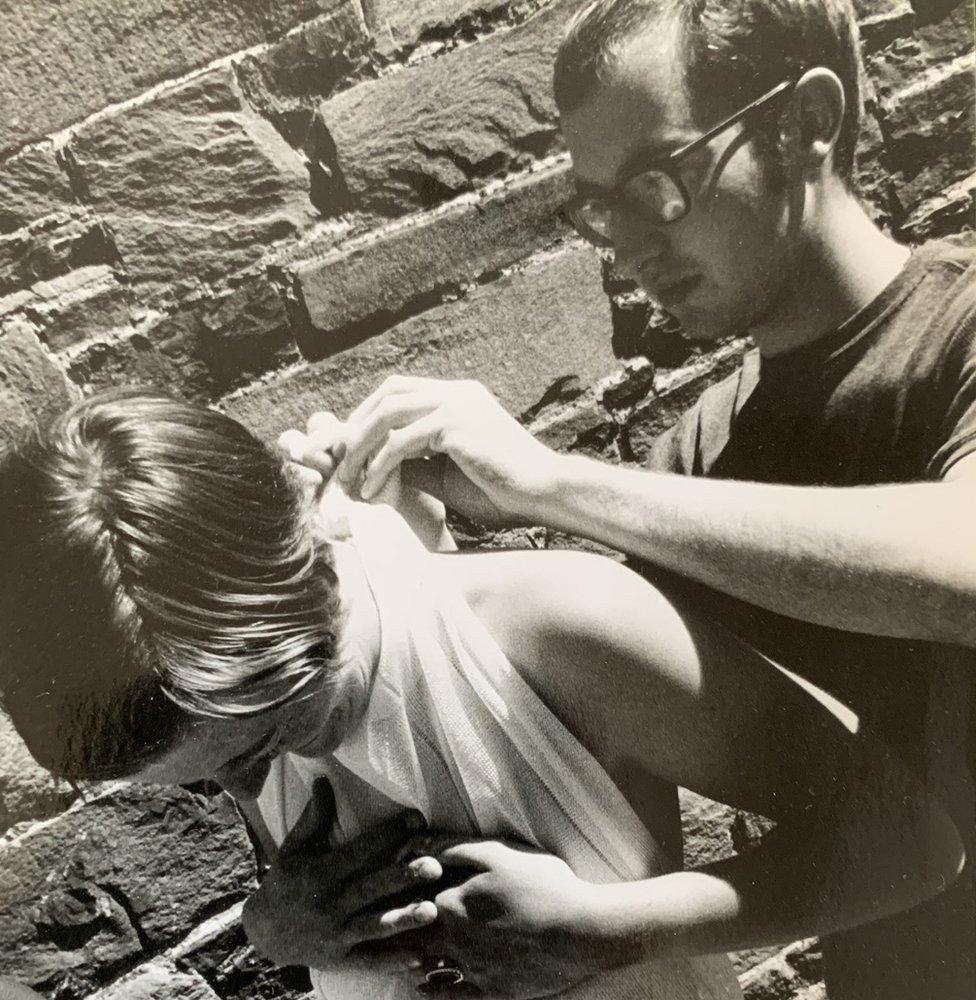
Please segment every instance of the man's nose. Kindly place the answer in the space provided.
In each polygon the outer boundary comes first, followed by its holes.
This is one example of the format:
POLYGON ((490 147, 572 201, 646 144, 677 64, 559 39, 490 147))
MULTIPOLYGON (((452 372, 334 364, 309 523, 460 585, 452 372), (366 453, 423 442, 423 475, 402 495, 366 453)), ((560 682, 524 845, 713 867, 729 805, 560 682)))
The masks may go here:
POLYGON ((667 252, 667 240, 660 227, 652 224, 635 213, 624 208, 613 213, 610 233, 614 254, 613 270, 621 278, 632 281, 639 281, 641 268, 647 261, 657 259, 667 252))

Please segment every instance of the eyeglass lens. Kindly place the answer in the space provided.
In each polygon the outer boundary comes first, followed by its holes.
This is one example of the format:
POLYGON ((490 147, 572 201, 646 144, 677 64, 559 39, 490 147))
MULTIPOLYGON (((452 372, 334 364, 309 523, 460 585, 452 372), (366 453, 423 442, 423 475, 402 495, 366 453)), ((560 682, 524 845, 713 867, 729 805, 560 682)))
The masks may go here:
MULTIPOLYGON (((669 175, 658 170, 649 170, 634 177, 623 186, 623 196, 653 224, 667 224, 678 220, 685 214, 687 207, 683 192, 669 175)), ((611 237, 613 211, 621 209, 611 199, 594 197, 577 206, 573 213, 574 219, 583 234, 598 238, 602 242, 608 242, 611 237)))

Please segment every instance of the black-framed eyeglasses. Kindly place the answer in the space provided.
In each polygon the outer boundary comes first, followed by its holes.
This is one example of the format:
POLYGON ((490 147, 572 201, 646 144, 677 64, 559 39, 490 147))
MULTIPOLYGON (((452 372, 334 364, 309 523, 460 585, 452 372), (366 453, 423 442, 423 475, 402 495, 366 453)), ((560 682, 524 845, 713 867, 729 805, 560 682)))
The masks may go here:
POLYGON ((687 215, 691 206, 690 195, 678 172, 678 162, 698 150, 731 126, 762 110, 779 97, 791 91, 796 85, 796 78, 782 82, 721 122, 704 134, 663 157, 655 156, 652 162, 645 163, 611 189, 594 193, 581 193, 566 203, 563 210, 580 235, 596 246, 611 247, 612 213, 628 208, 637 211, 652 224, 665 225, 678 221, 687 215))

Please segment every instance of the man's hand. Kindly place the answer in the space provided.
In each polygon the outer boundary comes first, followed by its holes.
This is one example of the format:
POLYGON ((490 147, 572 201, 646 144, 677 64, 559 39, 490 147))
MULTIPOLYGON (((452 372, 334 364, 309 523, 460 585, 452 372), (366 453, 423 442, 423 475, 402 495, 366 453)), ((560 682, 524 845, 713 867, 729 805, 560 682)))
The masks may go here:
POLYGON ((328 834, 334 820, 334 805, 328 780, 320 779, 314 786, 312 802, 281 848, 278 858, 244 908, 243 922, 248 938, 258 950, 278 964, 337 969, 352 962, 391 972, 402 972, 419 963, 415 953, 399 954, 394 947, 372 957, 357 959, 348 955, 353 948, 427 925, 437 917, 434 903, 420 900, 426 884, 440 877, 442 869, 433 861, 390 864, 405 837, 419 829, 416 814, 404 814, 335 849, 329 847, 328 834), (391 897, 409 896, 405 904, 390 906, 391 897))
POLYGON ((337 474, 348 493, 372 500, 403 464, 403 481, 439 498, 450 507, 480 523, 495 525, 528 523, 533 517, 533 500, 552 488, 558 456, 539 442, 514 420, 481 384, 471 381, 446 381, 415 377, 392 376, 360 404, 348 420, 349 431, 337 474))
MULTIPOLYGON (((284 432, 278 439, 278 443, 319 496, 322 524, 332 527, 342 510, 335 505, 335 491, 325 491, 346 451, 347 440, 356 434, 355 424, 343 422, 330 412, 317 411, 308 418, 305 434, 295 429, 284 432)), ((456 544, 446 525, 445 505, 429 493, 401 481, 400 468, 392 472, 378 492, 370 498, 371 502, 386 504, 398 511, 425 546, 432 551, 454 551, 456 544)))

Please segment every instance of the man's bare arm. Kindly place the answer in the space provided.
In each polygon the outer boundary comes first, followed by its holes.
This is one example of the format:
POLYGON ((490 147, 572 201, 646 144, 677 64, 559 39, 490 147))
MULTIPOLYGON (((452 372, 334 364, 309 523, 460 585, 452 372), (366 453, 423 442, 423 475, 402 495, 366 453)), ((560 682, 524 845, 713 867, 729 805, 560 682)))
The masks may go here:
POLYGON ((850 631, 976 646, 976 550, 971 543, 976 486, 972 458, 956 464, 953 477, 942 482, 849 488, 799 487, 704 479, 625 469, 572 456, 556 461, 554 482, 534 503, 535 516, 545 524, 608 544, 746 601, 795 618, 850 631))
POLYGON ((971 456, 957 463, 945 481, 855 488, 795 487, 683 477, 618 467, 575 456, 557 455, 533 438, 477 383, 394 377, 364 401, 356 415, 357 431, 337 472, 349 488, 373 495, 404 462, 404 477, 464 513, 485 522, 542 524, 597 540, 771 610, 808 621, 852 631, 976 646, 976 552, 970 541, 976 486, 976 460, 971 456), (436 462, 412 461, 423 456, 441 456, 436 462))

